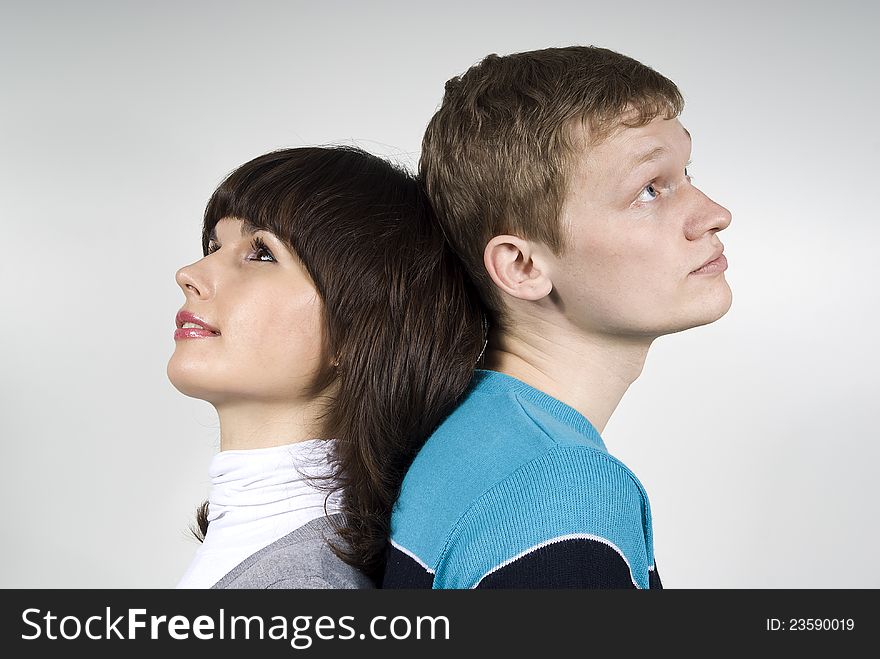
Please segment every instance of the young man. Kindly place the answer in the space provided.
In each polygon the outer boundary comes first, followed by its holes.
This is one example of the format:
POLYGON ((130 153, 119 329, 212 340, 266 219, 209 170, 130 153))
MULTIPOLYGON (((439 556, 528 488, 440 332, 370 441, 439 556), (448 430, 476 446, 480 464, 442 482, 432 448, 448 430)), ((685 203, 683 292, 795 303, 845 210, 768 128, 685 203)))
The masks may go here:
POLYGON ((637 61, 602 47, 571 47, 489 57, 446 85, 446 94, 425 135, 420 168, 446 234, 470 272, 490 312, 490 330, 484 364, 461 403, 428 440, 407 472, 392 519, 391 551, 384 578, 384 587, 662 588, 653 549, 650 505, 646 492, 632 471, 608 452, 600 434, 628 387, 640 374, 650 345, 658 337, 715 321, 726 313, 732 302, 718 233, 730 224, 731 214, 696 188, 687 172, 692 138, 678 120, 684 101, 673 82, 637 61))

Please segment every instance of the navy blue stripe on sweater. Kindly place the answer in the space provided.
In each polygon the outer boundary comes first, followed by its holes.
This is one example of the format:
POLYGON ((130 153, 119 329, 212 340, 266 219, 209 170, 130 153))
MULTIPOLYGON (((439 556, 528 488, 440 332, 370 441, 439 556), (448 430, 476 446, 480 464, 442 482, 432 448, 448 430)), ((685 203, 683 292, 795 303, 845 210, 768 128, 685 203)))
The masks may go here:
MULTIPOLYGON (((603 540, 590 538, 568 538, 550 542, 532 549, 490 570, 473 588, 488 589, 529 588, 554 588, 633 589, 639 587, 633 581, 629 567, 621 552, 603 540)), ((386 588, 415 588, 428 589, 433 587, 434 572, 404 549, 392 545, 389 557, 388 575, 382 586, 386 588)), ((662 584, 655 565, 649 569, 650 589, 662 589, 662 584)))

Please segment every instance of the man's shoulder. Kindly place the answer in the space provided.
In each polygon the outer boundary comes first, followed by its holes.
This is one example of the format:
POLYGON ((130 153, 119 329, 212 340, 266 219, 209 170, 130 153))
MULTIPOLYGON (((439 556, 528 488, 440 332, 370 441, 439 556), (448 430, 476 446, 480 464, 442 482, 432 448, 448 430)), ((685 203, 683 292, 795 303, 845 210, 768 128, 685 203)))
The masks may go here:
POLYGON ((484 473, 492 470, 492 463, 471 463, 468 474, 422 483, 423 491, 399 500, 392 522, 392 552, 398 563, 423 581, 428 576, 450 579, 450 566, 457 564, 462 555, 466 554, 473 570, 477 564, 496 565, 511 557, 535 547, 564 538, 593 539, 624 555, 638 554, 644 548, 646 524, 650 515, 641 485, 627 467, 607 453, 585 445, 566 445, 547 448, 503 473, 488 479, 484 473))
POLYGON ((622 463, 608 453, 597 430, 574 409, 505 375, 490 375, 491 386, 472 389, 453 413, 439 426, 416 457, 405 478, 392 517, 392 570, 407 571, 406 583, 426 583, 458 547, 470 546, 469 560, 491 546, 496 554, 486 559, 503 560, 518 551, 564 536, 613 538, 634 552, 644 543, 643 520, 649 518, 646 497, 635 475, 622 463))
MULTIPOLYGON (((615 458, 585 446, 559 446, 531 460, 490 485, 477 496, 458 498, 453 487, 448 499, 459 502, 454 515, 443 515, 444 501, 419 500, 420 506, 405 508, 393 528, 390 559, 386 573, 386 586, 460 588, 517 582, 525 565, 527 572, 540 573, 541 567, 574 561, 583 566, 590 562, 609 566, 598 576, 605 580, 613 572, 614 582, 644 588, 652 560, 650 512, 646 495, 630 470, 615 458)), ((575 569, 574 576, 582 588, 597 574, 575 569)))
POLYGON ((400 530, 412 526, 432 526, 430 531, 417 530, 418 535, 435 534, 450 527, 471 503, 525 465, 550 453, 559 446, 585 444, 574 430, 564 427, 555 427, 552 419, 529 407, 528 402, 520 400, 515 392, 472 390, 434 431, 417 454, 406 474, 393 512, 392 529, 400 530))

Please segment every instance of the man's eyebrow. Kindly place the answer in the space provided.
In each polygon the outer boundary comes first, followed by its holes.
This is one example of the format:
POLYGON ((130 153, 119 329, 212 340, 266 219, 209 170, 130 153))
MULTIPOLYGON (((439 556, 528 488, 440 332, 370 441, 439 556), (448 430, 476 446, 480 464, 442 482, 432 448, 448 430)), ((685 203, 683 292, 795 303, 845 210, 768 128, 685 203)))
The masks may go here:
MULTIPOLYGON (((671 150, 664 146, 657 146, 652 149, 637 155, 629 161, 624 171, 628 173, 644 163, 656 160, 665 155, 671 150)), ((693 141, 690 134, 686 128, 682 127, 689 140, 693 141)))
POLYGON ((624 172, 628 173, 632 171, 642 164, 658 159, 669 152, 669 149, 664 146, 658 146, 650 150, 637 155, 629 161, 624 172))
MULTIPOLYGON (((262 229, 247 219, 243 219, 241 227, 241 235, 251 236, 262 229)), ((208 237, 209 241, 217 242, 216 222, 208 237)))

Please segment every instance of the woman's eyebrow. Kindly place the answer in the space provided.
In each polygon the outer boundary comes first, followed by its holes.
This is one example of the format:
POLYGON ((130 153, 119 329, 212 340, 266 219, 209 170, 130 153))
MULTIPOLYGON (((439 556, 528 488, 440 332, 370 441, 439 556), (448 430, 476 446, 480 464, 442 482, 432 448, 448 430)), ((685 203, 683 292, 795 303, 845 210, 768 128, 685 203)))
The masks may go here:
MULTIPOLYGON (((243 219, 240 230, 242 236, 251 236, 264 229, 257 226, 247 219, 243 219)), ((211 241, 217 241, 216 223, 207 238, 211 241)))

